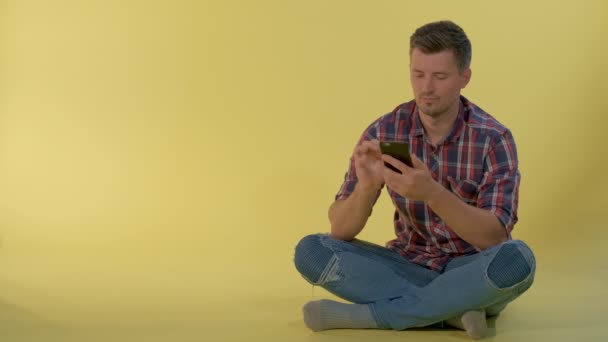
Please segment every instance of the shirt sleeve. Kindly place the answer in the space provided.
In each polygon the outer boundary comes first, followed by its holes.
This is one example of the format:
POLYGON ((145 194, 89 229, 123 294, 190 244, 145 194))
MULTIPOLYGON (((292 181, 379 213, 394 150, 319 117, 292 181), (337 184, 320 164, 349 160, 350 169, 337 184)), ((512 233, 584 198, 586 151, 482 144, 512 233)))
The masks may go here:
POLYGON ((509 236, 518 219, 517 215, 519 188, 521 176, 518 167, 517 155, 515 142, 510 131, 506 130, 502 135, 490 149, 484 160, 484 176, 480 186, 477 205, 480 208, 492 211, 498 218, 505 228, 509 236))
MULTIPOLYGON (((335 196, 335 200, 342 200, 348 198, 353 191, 358 181, 356 173, 354 158, 354 152, 350 159, 349 166, 347 172, 345 173, 343 182, 335 196)), ((358 142, 356 146, 361 145, 365 141, 377 139, 378 125, 378 120, 369 126, 362 135, 358 142)), ((383 186, 378 190, 374 202, 374 205, 381 193, 383 186)))

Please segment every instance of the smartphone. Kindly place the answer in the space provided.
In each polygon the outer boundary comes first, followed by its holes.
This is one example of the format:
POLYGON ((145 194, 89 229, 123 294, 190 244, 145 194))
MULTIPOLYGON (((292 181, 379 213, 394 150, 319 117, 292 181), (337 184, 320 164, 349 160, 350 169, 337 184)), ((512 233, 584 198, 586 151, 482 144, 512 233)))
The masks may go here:
MULTIPOLYGON (((397 159, 408 166, 413 167, 412 160, 409 151, 409 144, 405 142, 380 142, 380 149, 382 154, 386 154, 391 156, 397 159)), ((384 165, 396 172, 400 173, 402 172, 391 165, 385 161, 384 165)))

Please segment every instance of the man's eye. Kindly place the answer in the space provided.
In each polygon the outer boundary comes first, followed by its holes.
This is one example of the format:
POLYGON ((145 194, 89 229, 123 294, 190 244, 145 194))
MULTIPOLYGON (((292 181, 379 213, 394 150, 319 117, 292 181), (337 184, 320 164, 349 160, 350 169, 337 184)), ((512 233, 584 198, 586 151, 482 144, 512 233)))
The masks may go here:
POLYGON ((444 80, 448 78, 447 77, 446 75, 437 75, 436 78, 440 80, 444 80))

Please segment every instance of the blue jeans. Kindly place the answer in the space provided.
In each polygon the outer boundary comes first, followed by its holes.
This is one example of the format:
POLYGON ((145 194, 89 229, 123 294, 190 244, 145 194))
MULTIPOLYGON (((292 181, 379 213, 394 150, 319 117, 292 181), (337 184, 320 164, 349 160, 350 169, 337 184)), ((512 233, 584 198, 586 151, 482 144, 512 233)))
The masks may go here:
POLYGON ((359 240, 348 242, 335 239, 326 234, 317 234, 304 237, 295 248, 295 267, 309 283, 322 287, 339 297, 354 303, 368 304, 379 328, 400 330, 437 324, 471 310, 485 309, 488 316, 496 315, 532 285, 536 266, 533 253, 524 242, 517 240, 508 241, 475 254, 452 259, 440 273, 409 261, 396 252, 371 243, 359 240))

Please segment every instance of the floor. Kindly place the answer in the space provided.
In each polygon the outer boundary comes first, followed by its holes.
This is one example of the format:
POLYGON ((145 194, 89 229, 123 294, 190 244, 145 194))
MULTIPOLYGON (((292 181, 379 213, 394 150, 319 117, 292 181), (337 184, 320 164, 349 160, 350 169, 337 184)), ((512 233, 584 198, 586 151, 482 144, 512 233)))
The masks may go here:
MULTIPOLYGON (((356 330, 336 330, 314 333, 304 326, 300 309, 307 300, 333 297, 322 289, 311 287, 292 270, 290 260, 283 258, 264 270, 240 273, 226 278, 222 289, 221 281, 197 289, 196 279, 190 287, 181 282, 153 282, 158 274, 141 269, 137 277, 150 284, 147 288, 136 289, 126 285, 120 290, 114 281, 125 276, 119 274, 105 286, 97 287, 98 298, 85 290, 78 291, 74 286, 72 296, 57 296, 61 291, 21 286, 5 278, 0 278, 0 328, 4 341, 202 341, 371 341, 466 341, 469 337, 462 331, 451 329, 420 329, 405 331, 356 330), (108 289, 114 285, 114 293, 108 289)), ((486 341, 605 341, 608 336, 608 328, 605 321, 606 305, 608 301, 607 265, 604 260, 580 265, 549 262, 540 258, 536 281, 532 289, 511 305, 497 318, 489 321, 490 333, 486 341)), ((60 279, 48 281, 54 286, 61 283, 60 279)), ((218 268, 209 275, 221 276, 218 268)), ((174 269, 174 275, 185 274, 179 269, 174 269)), ((67 278, 63 288, 70 290, 67 278)), ((84 284, 82 279, 73 282, 84 284)))

